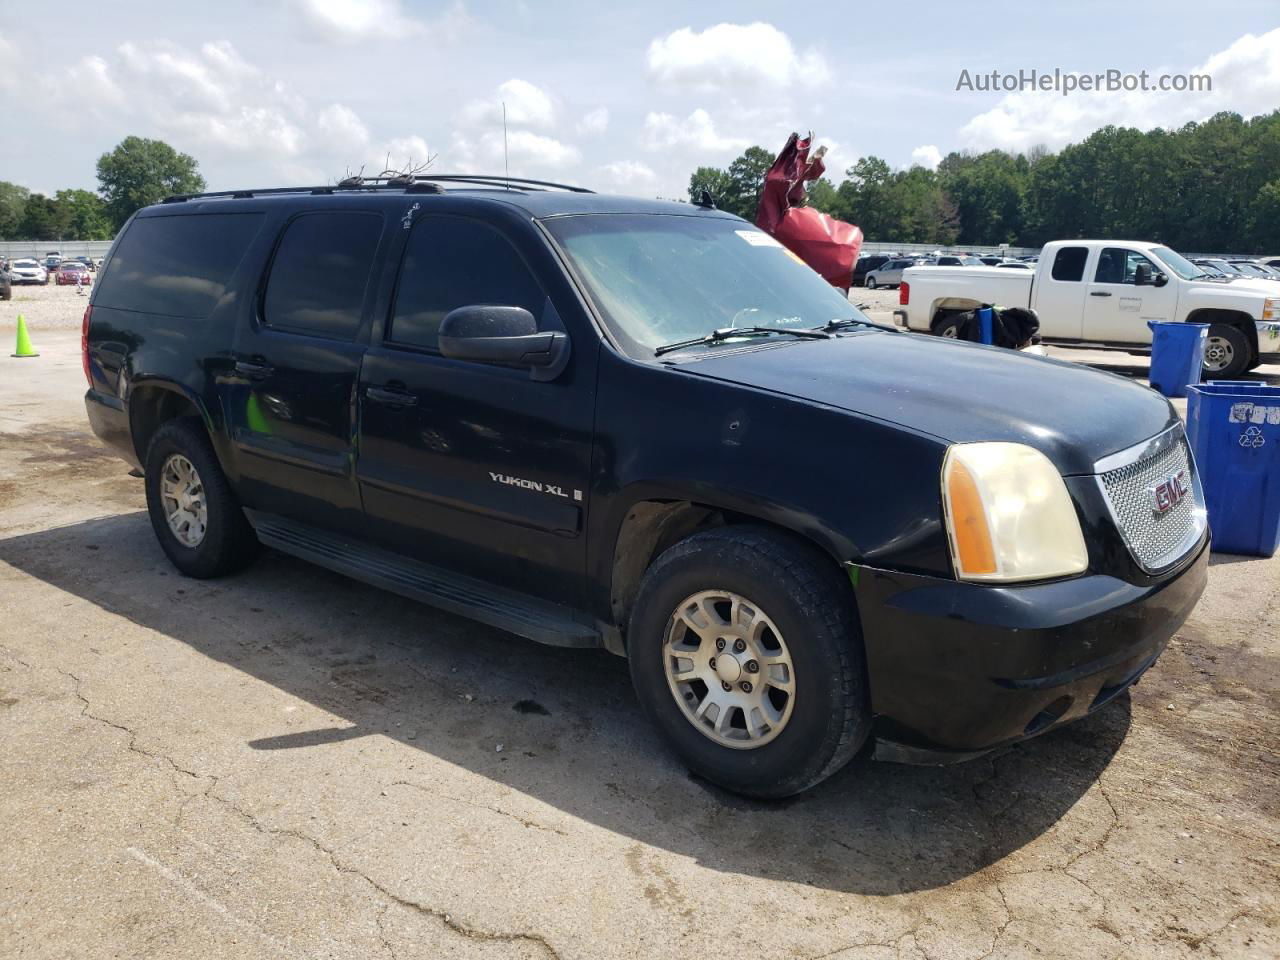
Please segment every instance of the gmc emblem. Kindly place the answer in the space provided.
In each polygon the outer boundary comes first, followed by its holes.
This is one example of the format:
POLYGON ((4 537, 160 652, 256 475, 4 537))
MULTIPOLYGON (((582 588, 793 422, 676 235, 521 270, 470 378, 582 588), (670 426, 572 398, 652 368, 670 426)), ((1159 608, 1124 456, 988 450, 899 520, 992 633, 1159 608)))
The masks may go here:
POLYGON ((1165 513, 1182 500, 1190 491, 1185 469, 1179 471, 1146 489, 1150 504, 1155 514, 1160 515, 1165 513))

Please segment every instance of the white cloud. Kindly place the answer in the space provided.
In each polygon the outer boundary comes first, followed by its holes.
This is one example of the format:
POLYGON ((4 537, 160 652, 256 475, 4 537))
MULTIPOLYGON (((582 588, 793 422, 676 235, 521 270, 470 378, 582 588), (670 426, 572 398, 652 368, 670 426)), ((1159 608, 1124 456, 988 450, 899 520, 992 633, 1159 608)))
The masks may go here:
POLYGON ((0 62, 3 66, 0 70, 0 92, 16 91, 27 83, 23 77, 24 60, 21 50, 4 36, 0 33, 0 62))
MULTIPOLYGON (((582 158, 577 148, 553 138, 524 130, 515 130, 508 133, 505 148, 512 176, 524 176, 534 172, 560 171, 576 163, 582 158)), ((478 135, 469 135, 464 132, 454 132, 449 150, 445 152, 437 166, 441 170, 491 174, 500 174, 505 170, 503 133, 500 129, 482 132, 478 135)))
POLYGON ((915 147, 911 153, 913 164, 921 166, 931 170, 936 170, 942 159, 942 154, 938 147, 932 143, 915 147))
POLYGON ((577 133, 591 135, 600 134, 606 131, 609 125, 610 117, 608 109, 602 106, 590 110, 580 118, 576 126, 577 133))
POLYGON ((464 107, 462 115, 465 123, 470 126, 489 124, 501 125, 503 118, 503 103, 506 108, 506 120, 509 126, 529 126, 543 128, 553 125, 556 118, 555 106, 549 94, 541 88, 523 79, 513 78, 499 85, 490 98, 473 100, 464 107))
POLYGON ((371 139, 367 128, 354 111, 340 104, 332 104, 319 113, 316 124, 318 133, 329 141, 332 146, 337 149, 363 148, 371 139))
POLYGON ((402 10, 400 0, 292 0, 292 5, 313 34, 323 39, 335 42, 352 42, 369 39, 407 37, 426 32, 427 24, 408 16, 402 10))
POLYGON ((1280 99, 1280 27, 1262 35, 1247 34, 1197 67, 1152 70, 1149 82, 1154 83, 1161 73, 1208 74, 1212 79, 1212 90, 1203 92, 1117 91, 1074 92, 1069 95, 1048 91, 1018 92, 1005 95, 995 107, 971 118, 959 132, 965 146, 980 149, 995 147, 1022 150, 1041 143, 1053 147, 1080 140, 1099 127, 1110 124, 1148 129, 1158 126, 1174 128, 1192 120, 1202 120, 1219 111, 1230 110, 1249 116, 1272 110, 1280 99))
POLYGON ((668 113, 650 112, 645 117, 642 140, 645 147, 650 150, 663 150, 674 147, 686 147, 701 153, 722 152, 742 149, 750 144, 747 140, 723 136, 716 129, 711 117, 706 110, 700 108, 694 110, 686 119, 681 120, 668 113))
POLYGON ((603 165, 596 170, 597 176, 602 184, 622 191, 642 189, 649 192, 656 185, 657 175, 652 169, 643 163, 632 160, 622 160, 603 165))
POLYGON ((823 58, 815 52, 798 53, 787 35, 769 23, 756 22, 748 24, 721 23, 700 32, 685 27, 650 42, 647 60, 650 73, 665 83, 679 87, 702 90, 721 89, 730 91, 742 85, 765 86, 786 86, 802 78, 818 81, 825 78, 829 72, 823 58))

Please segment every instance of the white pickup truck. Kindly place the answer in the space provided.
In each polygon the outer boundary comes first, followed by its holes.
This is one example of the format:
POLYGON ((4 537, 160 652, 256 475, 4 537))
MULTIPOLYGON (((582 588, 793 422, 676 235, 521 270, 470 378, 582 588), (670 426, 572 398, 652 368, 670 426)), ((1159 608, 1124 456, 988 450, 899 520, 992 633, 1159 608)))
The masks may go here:
POLYGON ((1031 307, 1038 314, 1043 341, 1059 345, 1149 353, 1152 335, 1147 321, 1183 321, 1210 324, 1204 367, 1206 376, 1228 380, 1263 362, 1280 362, 1280 282, 1263 279, 1208 279, 1201 269, 1167 247, 1150 243, 1109 240, 1063 240, 1045 245, 1034 273, 988 267, 915 267, 904 270, 895 320, 911 330, 954 337, 965 314, 980 305, 1031 307))

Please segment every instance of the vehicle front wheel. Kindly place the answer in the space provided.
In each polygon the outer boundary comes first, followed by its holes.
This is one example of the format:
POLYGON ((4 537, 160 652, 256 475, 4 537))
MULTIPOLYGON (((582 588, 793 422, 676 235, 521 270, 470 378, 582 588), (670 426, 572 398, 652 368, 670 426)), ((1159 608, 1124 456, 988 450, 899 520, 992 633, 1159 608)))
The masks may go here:
POLYGON ((146 457, 145 486, 150 521, 161 546, 175 567, 185 575, 202 579, 231 574, 248 565, 261 552, 259 543, 223 473, 203 426, 195 419, 170 420, 158 429, 150 443, 146 457))
POLYGON ((876 289, 877 285, 877 281, 875 277, 867 277, 864 282, 865 288, 870 289, 876 289))
POLYGON ((628 634, 628 656, 633 683, 645 714, 692 772, 728 790, 758 798, 779 798, 799 793, 833 774, 854 756, 869 735, 870 717, 862 643, 850 590, 837 566, 815 550, 764 527, 723 527, 694 535, 664 552, 646 573, 634 606, 628 634))
POLYGON ((1205 378, 1230 380, 1250 369, 1252 354, 1247 336, 1237 327, 1224 324, 1212 324, 1209 329, 1205 347, 1203 374, 1205 378))

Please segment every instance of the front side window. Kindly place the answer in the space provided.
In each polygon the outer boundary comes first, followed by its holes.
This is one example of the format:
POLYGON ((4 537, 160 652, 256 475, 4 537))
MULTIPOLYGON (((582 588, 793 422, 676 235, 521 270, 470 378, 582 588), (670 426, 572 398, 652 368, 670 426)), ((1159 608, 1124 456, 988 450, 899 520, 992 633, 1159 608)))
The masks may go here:
POLYGON ((625 350, 649 358, 657 346, 701 336, 725 327, 762 326, 813 328, 835 320, 866 320, 842 294, 770 236, 734 218, 671 215, 608 215, 559 216, 543 221, 568 257, 603 317, 625 350))
POLYGON ((327 212, 301 215, 288 224, 275 254, 262 305, 262 320, 270 327, 337 340, 353 340, 360 328, 365 296, 382 229, 382 217, 376 214, 349 212, 327 212))
POLYGON ((538 283, 511 243, 494 229, 481 222, 457 217, 424 217, 413 228, 405 249, 388 338, 395 343, 436 351, 439 328, 445 316, 458 307, 478 305, 520 306, 540 318, 545 297, 538 283))
POLYGON ((1134 284, 1137 266, 1144 264, 1148 267, 1150 276, 1154 277, 1157 269, 1150 259, 1135 251, 1119 248, 1103 248, 1100 254, 1094 280, 1095 283, 1121 284, 1134 284))

